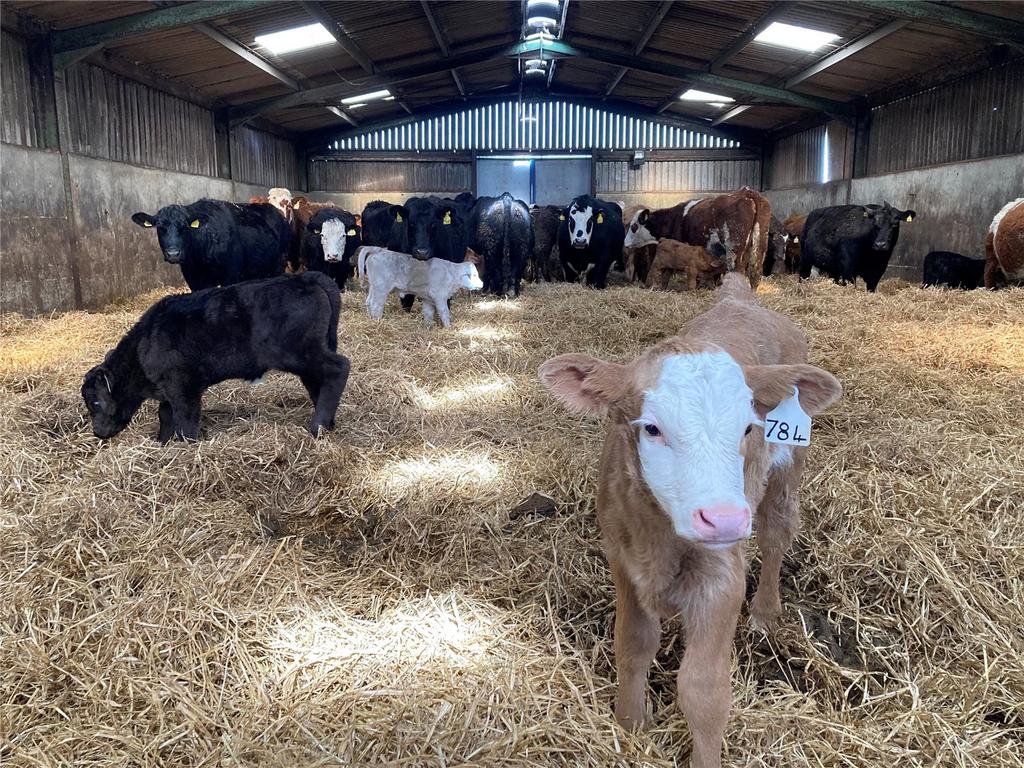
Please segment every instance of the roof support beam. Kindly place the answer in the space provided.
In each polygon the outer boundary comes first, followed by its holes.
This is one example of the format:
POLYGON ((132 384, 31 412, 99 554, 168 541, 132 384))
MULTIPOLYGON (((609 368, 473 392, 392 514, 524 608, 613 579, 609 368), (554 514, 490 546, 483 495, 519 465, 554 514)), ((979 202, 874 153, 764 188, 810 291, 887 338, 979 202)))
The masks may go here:
MULTIPOLYGON (((447 40, 437 21, 435 16, 427 0, 420 0, 422 9, 443 56, 447 59, 450 55, 450 48, 447 40)), ((459 92, 460 96, 465 97, 466 93, 465 89, 457 72, 453 68, 450 72, 452 78, 459 92)))
POLYGON ((333 106, 329 106, 325 108, 330 112, 343 119, 353 127, 358 127, 359 123, 350 115, 339 107, 333 106))
POLYGON ((368 74, 377 74, 377 68, 365 53, 351 38, 336 20, 325 11, 318 2, 313 2, 309 0, 302 0, 301 6, 334 37, 347 54, 361 66, 368 74))
POLYGON ((58 30, 52 33, 52 49, 55 54, 63 53, 93 46, 113 40, 135 36, 151 32, 195 24, 250 10, 265 5, 259 0, 218 0, 209 2, 195 2, 162 8, 64 30, 58 30))
MULTIPOLYGON (((790 77, 784 82, 783 87, 790 88, 829 68, 907 26, 910 22, 902 19, 898 19, 888 23, 857 39, 846 46, 822 58, 809 67, 790 77)), ((735 117, 750 109, 752 105, 739 105, 716 117, 712 124, 718 125, 735 117)))
MULTIPOLYGON (((660 4, 644 29, 633 48, 632 55, 638 57, 648 43, 673 5, 672 0, 667 0, 660 4)), ((609 97, 628 71, 628 67, 621 67, 606 87, 604 93, 605 97, 609 97)))
POLYGON ((708 71, 714 73, 720 70, 735 56, 739 53, 770 25, 793 6, 794 2, 777 2, 765 13, 754 22, 740 37, 713 60, 708 66, 708 71))
POLYGON ((300 84, 293 78, 260 56, 251 51, 223 33, 213 25, 206 23, 197 23, 191 27, 206 36, 246 61, 260 69, 294 90, 300 90, 300 84))
POLYGON ((932 2, 910 2, 906 0, 856 0, 851 4, 861 6, 869 10, 886 13, 913 21, 927 23, 990 39, 1007 43, 1024 48, 1024 23, 1011 19, 959 8, 951 5, 932 2))

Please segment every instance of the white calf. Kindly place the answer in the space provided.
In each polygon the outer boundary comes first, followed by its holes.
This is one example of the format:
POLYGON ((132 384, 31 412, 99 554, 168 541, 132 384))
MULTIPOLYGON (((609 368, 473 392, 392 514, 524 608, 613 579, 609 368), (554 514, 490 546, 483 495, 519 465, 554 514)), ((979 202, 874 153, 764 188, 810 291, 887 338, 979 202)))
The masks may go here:
POLYGON ((480 290, 483 285, 473 261, 455 263, 436 258, 418 260, 409 255, 374 246, 363 246, 358 250, 357 272, 360 278, 364 275, 370 280, 367 300, 368 314, 376 319, 382 318, 387 297, 396 288, 402 294, 414 294, 421 299, 424 319, 432 325, 436 313, 442 325, 447 328, 450 324, 448 299, 461 288, 469 290, 480 290))

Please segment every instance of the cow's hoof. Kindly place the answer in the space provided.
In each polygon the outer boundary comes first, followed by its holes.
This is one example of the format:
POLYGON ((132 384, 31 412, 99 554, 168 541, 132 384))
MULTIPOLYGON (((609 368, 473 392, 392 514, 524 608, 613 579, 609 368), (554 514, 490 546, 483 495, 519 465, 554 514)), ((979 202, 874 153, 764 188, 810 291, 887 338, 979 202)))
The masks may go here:
POLYGON ((778 626, 782 611, 781 604, 777 602, 775 605, 767 605, 767 601, 758 601, 755 595, 755 599, 750 603, 750 618, 749 622, 752 629, 765 634, 771 634, 778 626))

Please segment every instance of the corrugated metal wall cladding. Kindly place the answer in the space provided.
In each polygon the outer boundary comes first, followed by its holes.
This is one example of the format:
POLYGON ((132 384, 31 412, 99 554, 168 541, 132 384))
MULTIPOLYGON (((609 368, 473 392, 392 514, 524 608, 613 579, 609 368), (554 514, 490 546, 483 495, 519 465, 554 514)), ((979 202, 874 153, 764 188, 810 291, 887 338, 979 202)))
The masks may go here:
POLYGON ((29 63, 27 44, 21 38, 3 30, 0 51, 0 71, 2 75, 2 86, 0 90, 0 140, 8 143, 41 148, 44 144, 44 132, 40 123, 43 110, 37 105, 38 89, 34 83, 29 63))
POLYGON ((760 189, 760 163, 756 160, 667 160, 646 162, 637 169, 632 168, 630 162, 614 160, 596 162, 596 185, 600 194, 643 192, 731 191, 746 186, 760 189))
POLYGON ((467 161, 438 162, 428 161, 315 161, 310 163, 309 182, 310 189, 325 191, 352 192, 381 191, 426 192, 459 192, 472 190, 472 163, 467 161))
POLYGON ((232 176, 234 180, 271 187, 286 187, 292 189, 299 187, 299 172, 295 147, 293 143, 283 138, 244 126, 238 126, 231 131, 231 160, 232 176))
POLYGON ((873 110, 868 155, 868 174, 875 174, 997 155, 1024 152, 1024 63, 1019 61, 988 70, 877 108, 873 110))
POLYGON ((66 81, 69 117, 70 151, 87 156, 202 175, 216 176, 214 121, 211 111, 94 66, 78 65, 67 70, 66 81))
POLYGON ((782 189, 821 182, 823 172, 823 155, 822 148, 827 126, 820 126, 779 140, 775 145, 772 156, 770 174, 770 186, 775 189, 782 189))

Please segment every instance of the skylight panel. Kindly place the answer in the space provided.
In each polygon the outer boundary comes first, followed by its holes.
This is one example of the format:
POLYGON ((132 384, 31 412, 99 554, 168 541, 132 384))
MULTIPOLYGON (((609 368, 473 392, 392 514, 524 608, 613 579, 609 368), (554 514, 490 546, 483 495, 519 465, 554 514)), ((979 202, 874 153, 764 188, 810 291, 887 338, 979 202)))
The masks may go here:
POLYGON ((359 103, 364 103, 370 101, 384 99, 392 95, 389 90, 385 89, 364 94, 347 97, 342 99, 340 103, 348 105, 359 103))
POLYGON ((815 51, 840 38, 838 35, 823 31, 779 22, 774 22, 754 38, 755 41, 809 52, 815 51))
POLYGON ((321 23, 313 24, 263 35, 257 35, 255 39, 256 43, 276 55, 319 46, 336 42, 334 38, 321 23))
POLYGON ((735 101, 732 97, 716 94, 695 89, 689 89, 679 97, 681 100, 699 102, 710 103, 716 106, 735 101))

